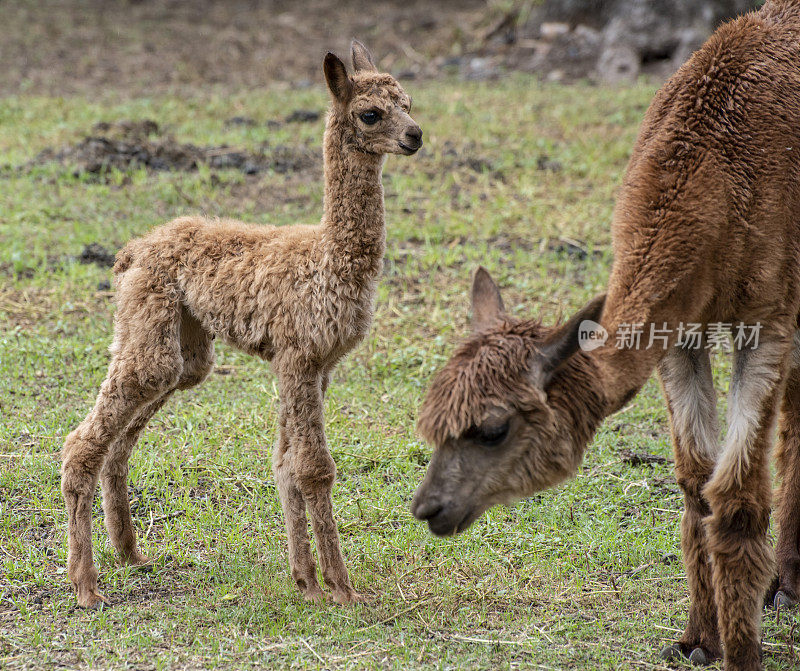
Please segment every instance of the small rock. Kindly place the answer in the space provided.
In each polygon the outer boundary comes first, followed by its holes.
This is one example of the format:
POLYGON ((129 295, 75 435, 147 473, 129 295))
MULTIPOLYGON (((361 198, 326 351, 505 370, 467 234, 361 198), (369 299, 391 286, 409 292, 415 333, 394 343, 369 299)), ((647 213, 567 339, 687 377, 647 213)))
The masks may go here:
POLYGON ((635 81, 641 70, 641 59, 638 53, 628 45, 614 44, 607 46, 602 52, 597 67, 597 72, 601 80, 613 84, 635 81))
POLYGON ((543 40, 553 40, 562 35, 569 33, 570 27, 568 23, 560 22, 543 22, 540 26, 540 35, 543 40))

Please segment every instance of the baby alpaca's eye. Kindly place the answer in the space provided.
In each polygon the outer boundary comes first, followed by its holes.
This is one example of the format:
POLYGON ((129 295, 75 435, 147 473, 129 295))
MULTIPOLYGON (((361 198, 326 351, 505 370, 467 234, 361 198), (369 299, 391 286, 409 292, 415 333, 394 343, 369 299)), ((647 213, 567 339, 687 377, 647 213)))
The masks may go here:
POLYGON ((372 125, 379 121, 381 117, 380 113, 375 110, 370 110, 360 114, 360 118, 364 123, 368 125, 372 125))

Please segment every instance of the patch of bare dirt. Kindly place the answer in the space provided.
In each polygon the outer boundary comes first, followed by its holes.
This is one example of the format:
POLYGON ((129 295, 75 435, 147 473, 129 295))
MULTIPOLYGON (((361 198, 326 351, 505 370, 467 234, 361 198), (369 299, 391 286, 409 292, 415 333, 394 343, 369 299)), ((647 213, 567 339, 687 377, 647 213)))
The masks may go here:
POLYGON ((642 452, 635 452, 626 448, 620 452, 621 461, 632 466, 663 464, 670 463, 670 460, 663 456, 642 452))
POLYGON ((121 3, 98 0, 41 0, 3 4, 3 28, 0 39, 3 67, 0 71, 0 94, 26 93, 62 95, 112 92, 129 96, 201 91, 209 86, 226 92, 261 88, 278 81, 298 88, 322 83, 321 61, 327 50, 346 56, 352 36, 371 47, 381 67, 402 79, 456 74, 465 79, 492 79, 510 70, 530 71, 559 82, 587 78, 602 81, 633 80, 642 73, 662 78, 672 73, 721 21, 759 4, 756 0, 560 0, 493 2, 482 0, 336 0, 307 0, 301 4, 287 0, 130 0, 121 3))
POLYGON ((321 62, 327 50, 347 56, 351 38, 357 37, 371 48, 381 67, 404 78, 438 74, 442 58, 461 54, 476 22, 481 21, 486 9, 485 0, 392 0, 377 2, 362 0, 307 0, 301 4, 287 0, 140 0, 124 2, 97 0, 39 0, 3 4, 3 29, 0 33, 0 51, 3 55, 3 67, 0 71, 0 94, 24 92, 52 95, 69 95, 100 91, 133 95, 183 92, 209 85, 225 91, 262 88, 273 82, 285 82, 299 87, 322 83, 321 62))
POLYGON ((172 136, 163 133, 155 121, 146 120, 137 122, 124 121, 111 123, 102 122, 95 125, 90 134, 76 144, 57 149, 49 148, 42 151, 27 167, 54 162, 73 169, 75 176, 86 173, 103 175, 114 169, 121 171, 141 167, 154 171, 193 171, 203 164, 215 169, 235 169, 250 175, 270 171, 281 173, 304 171, 319 162, 318 152, 302 145, 295 146, 262 144, 258 152, 250 152, 226 146, 206 147, 176 141, 172 136))

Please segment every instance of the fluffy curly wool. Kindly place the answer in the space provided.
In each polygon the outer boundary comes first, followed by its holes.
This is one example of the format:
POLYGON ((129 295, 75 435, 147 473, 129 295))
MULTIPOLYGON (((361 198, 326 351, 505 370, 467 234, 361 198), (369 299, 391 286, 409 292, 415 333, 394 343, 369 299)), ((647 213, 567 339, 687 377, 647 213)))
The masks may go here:
POLYGON ((98 477, 102 485, 106 524, 112 543, 123 561, 138 565, 148 561, 138 550, 127 498, 127 461, 140 432, 174 390, 199 384, 213 366, 213 338, 218 337, 251 354, 272 361, 280 391, 279 437, 274 453, 274 467, 289 538, 289 561, 293 578, 306 598, 315 601, 322 597, 307 531, 306 509, 314 529, 323 576, 338 604, 357 600, 341 554, 330 496, 336 469, 325 442, 322 406, 332 367, 363 338, 369 328, 385 244, 384 204, 381 174, 385 153, 413 154, 421 145, 421 131, 409 115, 410 99, 390 75, 378 73, 367 49, 355 41, 351 49, 355 73, 349 77, 341 60, 328 53, 323 66, 333 100, 324 137, 325 190, 322 224, 285 227, 257 226, 234 221, 186 217, 175 220, 130 243, 118 255, 116 265, 117 306, 111 364, 92 412, 66 439, 63 452, 62 489, 68 510, 69 572, 80 606, 93 607, 102 603, 91 548, 91 504, 98 477))

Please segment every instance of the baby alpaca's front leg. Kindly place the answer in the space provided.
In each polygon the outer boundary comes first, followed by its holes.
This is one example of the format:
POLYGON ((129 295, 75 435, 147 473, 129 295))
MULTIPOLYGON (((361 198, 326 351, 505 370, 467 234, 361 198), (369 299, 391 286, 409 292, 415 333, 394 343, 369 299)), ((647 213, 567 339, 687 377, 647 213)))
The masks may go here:
POLYGON ((291 575, 306 600, 317 603, 324 599, 324 595, 319 585, 316 574, 316 564, 312 555, 306 513, 305 503, 295 481, 291 467, 288 441, 285 425, 285 413, 282 404, 279 421, 279 435, 273 458, 274 473, 283 511, 288 540, 288 554, 291 575))
POLYGON ((315 536, 317 548, 325 582, 332 591, 332 597, 335 602, 341 604, 347 604, 362 601, 362 597, 356 592, 352 586, 340 547, 338 529, 334 519, 331 492, 332 484, 327 487, 321 487, 315 491, 307 492, 304 496, 310 515, 315 536))
POLYGON ((320 371, 297 368, 289 370, 283 369, 280 378, 281 399, 285 412, 285 426, 288 436, 292 475, 310 515, 324 580, 332 592, 334 602, 345 604, 361 600, 359 596, 352 587, 340 548, 338 530, 334 519, 331 493, 336 472, 335 464, 328 450, 325 440, 322 407, 322 381, 320 371))

